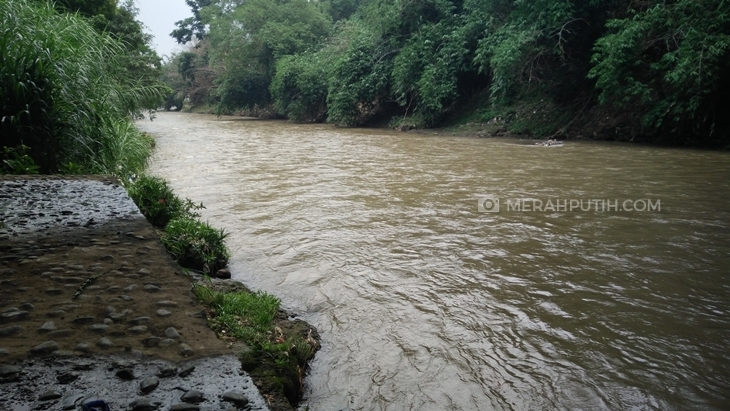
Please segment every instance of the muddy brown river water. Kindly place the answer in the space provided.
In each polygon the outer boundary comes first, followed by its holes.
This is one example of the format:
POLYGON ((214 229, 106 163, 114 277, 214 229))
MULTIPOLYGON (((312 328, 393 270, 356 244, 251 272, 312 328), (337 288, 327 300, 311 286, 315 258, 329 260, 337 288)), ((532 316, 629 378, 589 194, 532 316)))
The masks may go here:
POLYGON ((320 330, 324 342, 306 382, 309 410, 723 410, 730 404, 730 153, 591 142, 569 142, 561 147, 535 147, 524 141, 422 135, 397 132, 162 112, 154 122, 141 121, 139 127, 153 134, 158 142, 149 173, 167 178, 177 193, 205 203, 204 219, 229 231, 234 277, 253 288, 274 294, 320 330))

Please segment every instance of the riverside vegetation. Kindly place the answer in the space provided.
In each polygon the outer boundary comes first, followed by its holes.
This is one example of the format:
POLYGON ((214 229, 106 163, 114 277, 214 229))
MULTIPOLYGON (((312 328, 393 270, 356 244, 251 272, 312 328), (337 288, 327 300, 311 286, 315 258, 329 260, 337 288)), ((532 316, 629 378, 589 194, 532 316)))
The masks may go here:
POLYGON ((725 114, 730 108, 726 95, 730 89, 730 3, 722 0, 589 0, 402 0, 188 0, 194 16, 180 22, 172 35, 180 43, 191 44, 188 51, 177 54, 163 68, 165 82, 174 90, 167 98, 167 107, 181 108, 186 98, 192 107, 211 106, 219 113, 247 111, 273 113, 297 121, 323 121, 343 125, 389 125, 403 129, 467 123, 484 124, 486 128, 540 136, 584 137, 723 147, 730 143, 730 120, 725 114))
MULTIPOLYGON (((132 121, 148 109, 151 116, 171 90, 157 80, 162 70, 160 60, 150 46, 151 37, 143 33, 133 1, 127 0, 118 6, 114 0, 69 0, 56 3, 27 0, 0 1, 0 99, 2 103, 0 174, 107 174, 117 176, 150 224, 163 229, 162 243, 170 254, 183 266, 209 274, 226 266, 230 254, 225 244, 226 233, 200 221, 197 211, 204 206, 175 196, 163 179, 141 175, 155 143, 151 137, 135 129, 132 121)), ((273 409, 290 409, 301 400, 303 374, 318 345, 309 326, 301 321, 291 321, 280 309, 280 300, 268 294, 251 292, 235 284, 220 291, 210 283, 193 285, 194 294, 210 307, 208 311, 211 326, 224 341, 233 338, 242 344, 242 363, 269 398, 273 409)))
POLYGON ((226 266, 229 256, 229 252, 225 245, 225 239, 227 235, 222 229, 216 229, 198 219, 200 215, 195 211, 204 208, 202 204, 196 204, 188 199, 183 200, 174 194, 165 181, 157 177, 141 176, 138 180, 129 185, 127 189, 130 196, 137 205, 142 213, 152 225, 163 229, 162 242, 166 249, 176 260, 182 266, 198 270, 208 274, 226 266))
POLYGON ((0 127, 2 131, 2 171, 8 173, 84 173, 111 174, 122 177, 140 171, 145 165, 154 141, 135 129, 131 120, 142 112, 159 106, 168 89, 157 81, 161 61, 149 47, 149 36, 144 35, 140 24, 134 20, 133 2, 128 1, 120 7, 113 6, 106 13, 92 17, 83 13, 96 11, 86 8, 58 11, 53 4, 43 1, 7 0, 0 3, 0 93, 2 108, 0 127))
POLYGON ((304 374, 319 345, 316 332, 302 321, 289 321, 288 316, 281 310, 279 299, 267 293, 253 292, 239 285, 228 285, 214 284, 207 275, 226 266, 230 254, 225 244, 226 233, 221 229, 216 229, 201 221, 197 212, 203 205, 194 203, 188 199, 183 200, 175 195, 164 180, 154 177, 143 176, 128 187, 130 195, 150 223, 164 229, 161 242, 181 266, 203 271, 203 282, 193 284, 193 291, 200 301, 208 306, 209 324, 221 339, 237 346, 244 370, 248 371, 263 393, 275 397, 283 395, 291 406, 296 406, 301 399, 304 374))

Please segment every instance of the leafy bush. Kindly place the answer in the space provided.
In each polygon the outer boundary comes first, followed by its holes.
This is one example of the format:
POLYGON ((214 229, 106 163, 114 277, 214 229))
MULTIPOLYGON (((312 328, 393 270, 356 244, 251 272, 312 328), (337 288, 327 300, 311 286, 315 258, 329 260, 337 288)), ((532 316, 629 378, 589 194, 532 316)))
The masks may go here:
POLYGON ((326 50, 315 53, 304 53, 292 56, 285 56, 278 61, 276 67, 276 73, 270 87, 270 91, 274 100, 275 107, 279 112, 296 121, 323 121, 326 110, 327 81, 331 64, 331 59, 326 50))
POLYGON ((474 15, 464 16, 455 15, 425 26, 411 36, 395 59, 392 73, 393 83, 393 92, 399 104, 406 107, 406 115, 411 114, 416 118, 416 126, 431 126, 437 123, 458 98, 458 78, 475 68, 470 64, 474 54, 469 46, 485 32, 485 23, 474 15))
POLYGON ((378 33, 360 22, 355 21, 344 27, 343 36, 348 45, 345 51, 334 63, 329 81, 327 98, 328 112, 327 122, 345 125, 362 125, 376 111, 381 99, 386 96, 388 92, 394 54, 388 42, 384 42, 378 33))
POLYGON ((205 223, 189 217, 180 217, 172 220, 167 224, 165 232, 162 238, 162 242, 165 247, 174 257, 180 265, 191 268, 201 270, 206 273, 214 272, 226 266, 229 258, 229 252, 225 245, 225 239, 228 234, 221 229, 216 229, 205 223))
POLYGON ((195 218, 200 216, 194 211, 204 208, 202 203, 198 204, 193 203, 190 199, 183 200, 174 194, 167 184, 163 179, 156 177, 152 177, 143 175, 127 188, 129 194, 140 210, 150 223, 157 227, 163 228, 168 224, 170 220, 181 218, 195 218))
POLYGON ((168 252, 172 254, 179 264, 208 273, 213 272, 226 266, 230 255, 225 243, 227 235, 222 229, 216 229, 197 219, 200 215, 195 211, 204 208, 202 204, 195 204, 189 199, 182 200, 175 195, 164 180, 158 177, 142 176, 126 188, 129 195, 149 222, 158 227, 165 227, 165 232, 162 237, 162 243, 168 252))
POLYGON ((0 159, 3 159, 0 163, 0 174, 38 174, 39 167, 35 164, 33 160, 27 153, 29 147, 22 145, 15 147, 3 147, 3 149, 0 153, 0 159))

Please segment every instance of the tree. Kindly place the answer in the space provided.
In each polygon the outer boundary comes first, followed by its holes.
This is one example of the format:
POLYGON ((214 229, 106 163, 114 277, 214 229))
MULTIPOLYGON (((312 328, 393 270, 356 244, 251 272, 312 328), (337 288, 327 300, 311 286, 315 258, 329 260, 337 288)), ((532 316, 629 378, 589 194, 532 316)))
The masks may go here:
POLYGON ((730 132, 730 119, 723 115, 730 105, 723 97, 730 89, 730 33, 730 3, 722 0, 519 0, 189 0, 194 17, 181 23, 174 36, 181 42, 205 35, 209 47, 208 76, 213 82, 208 101, 216 104, 220 112, 248 106, 274 104, 275 108, 295 120, 318 121, 324 118, 337 124, 360 125, 387 117, 419 127, 436 125, 456 114, 465 103, 477 109, 485 122, 524 109, 536 116, 520 115, 525 130, 542 134, 565 133, 572 124, 579 124, 598 102, 609 104, 617 122, 605 125, 606 129, 627 128, 632 137, 641 132, 663 141, 672 134, 694 143, 708 135, 707 144, 722 144, 730 132), (535 105, 545 106, 545 110, 525 109, 535 105))
MULTIPOLYGON (((118 61, 120 68, 126 72, 124 77, 137 79, 142 84, 150 86, 159 84, 159 78, 161 74, 161 59, 151 46, 152 36, 144 32, 142 23, 135 19, 140 11, 135 7, 134 0, 125 0, 115 11, 110 18, 96 14, 92 19, 92 23, 99 32, 107 33, 120 42, 125 51, 118 61)), ((146 103, 147 108, 153 109, 158 107, 163 103, 158 99, 146 103)))
POLYGON ((288 55, 300 53, 316 45, 328 34, 331 24, 329 17, 320 10, 316 4, 305 0, 278 1, 274 0, 250 0, 240 3, 217 0, 201 11, 202 20, 210 26, 208 37, 211 46, 210 63, 219 74, 213 95, 217 100, 218 111, 228 111, 238 108, 267 105, 271 103, 269 86, 274 75, 276 60, 288 55))
POLYGON ((325 49, 315 52, 308 52, 295 55, 284 56, 277 61, 276 73, 269 88, 277 111, 296 121, 313 121, 320 122, 325 120, 327 107, 326 102, 328 91, 328 82, 333 60, 333 56, 330 49, 325 49))
POLYGON ((204 7, 210 6, 212 2, 211 0, 186 0, 186 2, 191 9, 194 16, 174 23, 178 28, 172 31, 170 35, 180 44, 186 44, 190 42, 195 38, 202 40, 205 38, 206 34, 205 24, 202 22, 201 11, 204 7))
POLYGON ((699 137, 708 143, 726 141, 730 125, 727 116, 729 105, 726 98, 730 84, 730 3, 720 0, 708 0, 700 2, 689 0, 668 1, 653 1, 645 7, 631 9, 628 16, 607 22, 608 33, 596 42, 592 61, 595 65, 588 76, 596 80, 601 102, 640 111, 643 115, 643 125, 650 133, 656 133, 658 140, 670 138, 675 141, 695 140, 699 137))

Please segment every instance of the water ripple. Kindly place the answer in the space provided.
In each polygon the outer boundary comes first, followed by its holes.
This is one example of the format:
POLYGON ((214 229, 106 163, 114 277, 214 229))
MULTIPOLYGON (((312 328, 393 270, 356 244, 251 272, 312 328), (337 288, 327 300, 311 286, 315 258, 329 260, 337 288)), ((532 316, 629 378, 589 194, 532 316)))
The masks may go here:
POLYGON ((252 287, 273 293, 320 329, 324 341, 306 381, 309 410, 504 410, 725 409, 730 396, 730 204, 730 154, 582 142, 545 150, 513 140, 456 138, 224 118, 163 112, 154 123, 139 123, 158 140, 150 172, 165 177, 180 194, 205 203, 204 218, 230 232, 234 276, 252 287), (520 212, 478 213, 477 197, 496 194, 505 203, 508 198, 557 199, 661 199, 661 212, 520 212))

